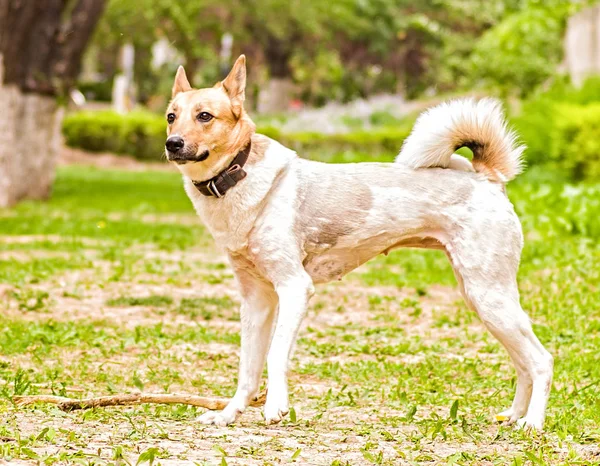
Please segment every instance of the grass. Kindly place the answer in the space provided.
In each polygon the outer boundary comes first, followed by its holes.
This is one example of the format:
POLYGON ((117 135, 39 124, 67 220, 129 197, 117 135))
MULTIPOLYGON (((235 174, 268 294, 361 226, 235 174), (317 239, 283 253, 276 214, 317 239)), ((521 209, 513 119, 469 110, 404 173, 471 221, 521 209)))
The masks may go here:
POLYGON ((126 296, 122 296, 117 298, 106 300, 106 306, 143 306, 162 307, 171 305, 173 302, 173 298, 169 296, 153 295, 152 296, 140 297, 126 296))
POLYGON ((367 263, 340 283, 319 287, 300 337, 290 379, 294 412, 282 425, 264 428, 259 411, 251 408, 233 428, 204 427, 195 422, 198 410, 184 406, 136 406, 65 414, 52 407, 18 408, 11 403, 12 395, 43 393, 80 396, 140 390, 229 395, 235 390, 239 346, 238 297, 231 272, 192 210, 177 175, 165 172, 129 172, 78 167, 61 167, 50 202, 26 202, 0 213, 0 341, 0 458, 51 464, 81 463, 86 464, 277 464, 289 462, 324 465, 369 464, 598 464, 600 460, 600 367, 597 356, 600 345, 600 184, 566 185, 558 175, 529 172, 510 186, 509 193, 523 221, 526 243, 519 277, 523 304, 532 317, 537 334, 556 358, 556 372, 544 434, 530 435, 493 422, 493 414, 509 406, 516 379, 506 354, 461 301, 444 254, 425 251, 400 251, 367 263))

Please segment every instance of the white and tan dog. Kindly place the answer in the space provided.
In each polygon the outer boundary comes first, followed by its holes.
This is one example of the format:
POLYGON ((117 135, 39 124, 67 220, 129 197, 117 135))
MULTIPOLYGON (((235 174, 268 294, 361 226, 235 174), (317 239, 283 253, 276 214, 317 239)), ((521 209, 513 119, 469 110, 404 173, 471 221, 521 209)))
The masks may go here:
POLYGON ((183 173, 185 189, 196 210, 220 247, 226 251, 240 287, 242 335, 238 390, 223 412, 207 412, 199 418, 202 423, 224 425, 234 422, 256 394, 266 358, 268 367, 268 392, 264 413, 266 423, 278 423, 289 410, 287 376, 292 349, 316 284, 336 280, 377 255, 401 247, 431 248, 446 251, 465 299, 493 335, 505 346, 517 370, 517 386, 514 401, 498 418, 541 430, 553 373, 553 359, 533 333, 529 318, 520 306, 516 277, 523 241, 520 223, 505 193, 505 183, 520 173, 522 147, 516 146, 514 134, 507 130, 499 104, 492 100, 457 100, 431 109, 421 116, 394 163, 326 164, 305 160, 275 141, 255 133, 255 127, 243 108, 246 78, 245 59, 242 55, 227 78, 209 89, 192 90, 182 67, 178 70, 167 115, 168 124, 167 156, 183 173), (462 145, 473 149, 473 164, 453 152, 462 145))

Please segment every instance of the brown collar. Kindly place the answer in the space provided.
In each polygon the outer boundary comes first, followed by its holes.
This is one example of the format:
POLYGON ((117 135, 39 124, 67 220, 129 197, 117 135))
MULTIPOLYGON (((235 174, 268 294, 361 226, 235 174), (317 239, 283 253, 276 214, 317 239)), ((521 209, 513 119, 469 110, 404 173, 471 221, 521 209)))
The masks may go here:
POLYGON ((219 198, 223 197, 228 190, 234 186, 246 176, 246 172, 242 168, 247 161, 251 150, 251 141, 247 146, 237 154, 228 167, 216 176, 206 181, 192 181, 195 187, 204 195, 209 197, 212 196, 219 198))

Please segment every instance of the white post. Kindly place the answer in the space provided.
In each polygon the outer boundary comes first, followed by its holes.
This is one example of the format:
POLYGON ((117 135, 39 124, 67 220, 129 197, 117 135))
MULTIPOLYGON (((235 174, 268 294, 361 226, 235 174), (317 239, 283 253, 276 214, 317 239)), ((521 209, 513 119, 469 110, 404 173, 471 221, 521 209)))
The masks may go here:
POLYGON ((581 11, 569 18, 564 43, 565 55, 564 64, 574 84, 578 86, 589 76, 600 72, 600 6, 594 6, 581 11))
POLYGON ((135 51, 134 47, 131 43, 123 44, 121 51, 121 73, 115 76, 112 95, 113 109, 119 113, 124 114, 132 110, 135 104, 134 97, 134 90, 133 73, 135 58, 135 51))
POLYGON ((233 41, 233 36, 229 33, 224 33, 221 39, 220 62, 220 69, 221 77, 224 78, 227 74, 231 65, 231 56, 233 41))

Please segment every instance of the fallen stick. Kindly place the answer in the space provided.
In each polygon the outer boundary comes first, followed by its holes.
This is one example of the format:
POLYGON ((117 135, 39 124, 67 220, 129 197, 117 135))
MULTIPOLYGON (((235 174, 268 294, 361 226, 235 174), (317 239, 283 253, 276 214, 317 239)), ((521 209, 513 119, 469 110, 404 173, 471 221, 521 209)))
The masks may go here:
MULTIPOLYGON (((183 394, 164 394, 138 393, 136 394, 121 394, 84 399, 76 399, 65 397, 49 395, 14 396, 13 400, 17 405, 22 406, 38 403, 45 403, 56 404, 62 410, 67 412, 75 410, 111 406, 131 405, 144 403, 167 404, 185 404, 205 408, 209 410, 223 410, 229 401, 227 398, 207 397, 183 394)), ((264 405, 266 398, 266 392, 262 392, 254 399, 250 402, 250 406, 258 407, 264 405)))

